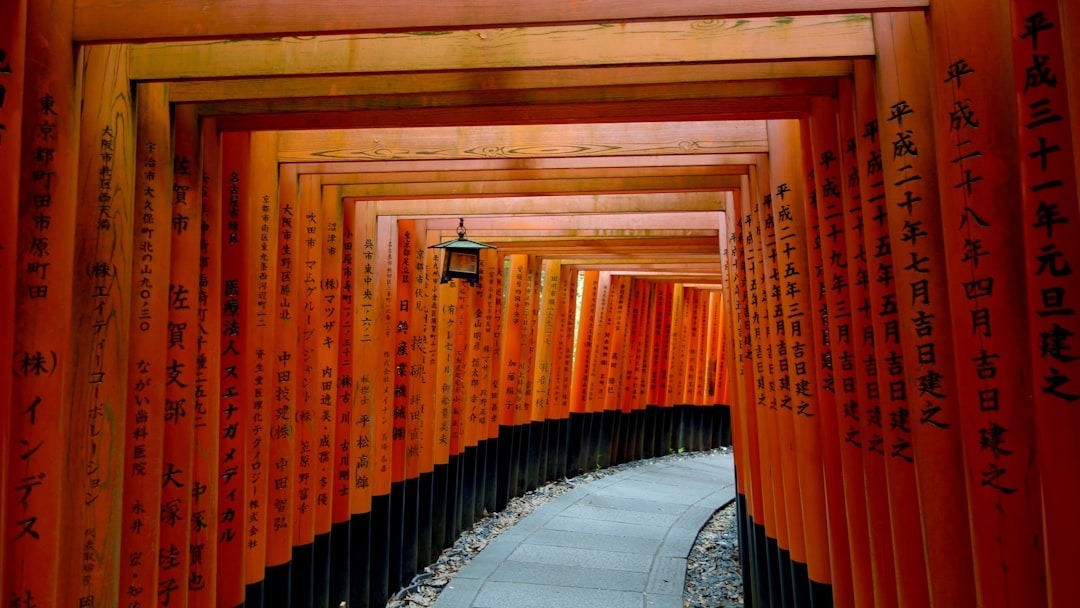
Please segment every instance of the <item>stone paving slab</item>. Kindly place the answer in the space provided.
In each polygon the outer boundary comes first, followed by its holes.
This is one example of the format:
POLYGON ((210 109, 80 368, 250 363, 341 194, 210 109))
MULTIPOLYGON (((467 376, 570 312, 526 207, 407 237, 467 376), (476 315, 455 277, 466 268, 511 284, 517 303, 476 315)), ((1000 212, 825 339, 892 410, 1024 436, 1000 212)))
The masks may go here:
POLYGON ((581 485, 547 503, 488 544, 474 559, 453 577, 433 606, 442 608, 681 608, 687 556, 698 532, 714 511, 735 498, 734 474, 731 454, 713 454, 696 458, 651 462, 581 485))

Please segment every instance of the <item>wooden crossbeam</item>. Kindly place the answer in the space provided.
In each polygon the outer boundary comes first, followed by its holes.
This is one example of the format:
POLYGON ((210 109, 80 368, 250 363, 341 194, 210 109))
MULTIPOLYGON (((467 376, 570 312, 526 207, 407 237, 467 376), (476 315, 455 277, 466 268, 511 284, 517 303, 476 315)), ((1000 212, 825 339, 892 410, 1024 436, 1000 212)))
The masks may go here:
MULTIPOLYGON (((323 86, 311 91, 299 90, 297 95, 285 96, 279 93, 279 84, 285 80, 304 82, 308 79, 261 79, 266 85, 256 99, 233 98, 222 101, 210 100, 200 106, 201 113, 209 115, 376 111, 484 106, 489 107, 522 105, 537 106, 559 103, 599 103, 671 101, 701 99, 716 102, 727 99, 733 108, 754 98, 801 96, 836 96, 837 90, 835 78, 805 77, 732 81, 707 81, 621 85, 595 84, 589 71, 577 70, 582 81, 572 86, 486 90, 470 90, 446 92, 414 90, 390 94, 354 90, 348 94, 321 94, 323 86)), ((234 85, 245 80, 214 81, 219 88, 227 91, 234 85)), ((368 82, 371 76, 358 77, 368 82)))
POLYGON ((457 198, 473 196, 479 197, 505 195, 540 195, 586 193, 611 193, 689 191, 714 191, 739 188, 740 176, 716 176, 631 177, 513 180, 487 181, 453 181, 414 183, 361 183, 342 186, 342 195, 348 197, 373 198, 457 198))
POLYGON ((170 101, 176 103, 272 99, 336 97, 380 95, 392 96, 422 93, 426 95, 469 93, 510 97, 514 92, 531 94, 541 98, 545 89, 561 89, 585 87, 629 87, 702 83, 727 83, 732 91, 754 91, 749 81, 761 80, 772 81, 796 78, 827 78, 849 76, 853 73, 852 61, 847 59, 816 60, 679 65, 603 66, 580 69, 569 67, 516 70, 455 70, 430 73, 395 73, 229 79, 191 80, 172 83, 169 90, 170 101))
POLYGON ((428 216, 514 215, 606 213, 622 213, 698 211, 723 211, 721 193, 709 192, 690 192, 683 193, 611 194, 551 196, 492 197, 459 199, 422 199, 369 201, 375 208, 377 214, 406 217, 428 216))
MULTIPOLYGON (((720 212, 685 212, 681 213, 659 212, 655 213, 639 213, 572 215, 553 215, 549 214, 529 216, 525 215, 509 216, 470 216, 467 225, 469 235, 483 231, 499 231, 508 232, 545 230, 594 229, 619 230, 666 230, 713 229, 719 226, 720 212)), ((449 216, 444 218, 427 217, 427 230, 456 230, 458 223, 458 217, 449 216)))
MULTIPOLYGON (((680 121, 790 119, 808 112, 812 96, 773 96, 764 98, 704 99, 641 102, 635 101, 592 103, 554 103, 542 105, 480 106, 362 110, 329 110, 266 113, 263 103, 233 102, 224 108, 233 114, 219 115, 218 124, 222 131, 345 129, 372 128, 551 124, 568 123, 599 123, 651 121, 665 122, 680 121)), ((316 107, 334 104, 315 102, 316 107)))
POLYGON ((527 158, 481 158, 459 159, 313 162, 282 163, 298 175, 310 174, 331 175, 341 173, 369 173, 446 171, 482 171, 521 170, 534 172, 538 175, 554 170, 588 168, 630 168, 647 174, 655 168, 666 167, 682 168, 695 167, 720 167, 758 164, 768 159, 764 154, 730 153, 729 154, 669 155, 660 156, 646 155, 635 156, 527 158))
MULTIPOLYGON (((509 69, 595 65, 695 63, 789 59, 815 59, 870 56, 875 53, 869 16, 857 14, 726 20, 664 21, 642 23, 536 26, 516 28, 314 36, 243 40, 209 40, 147 43, 132 45, 130 68, 134 80, 165 80, 226 77, 262 77, 294 74, 313 75, 477 69, 509 69)), ((289 16, 304 11, 288 11, 289 16)))
POLYGON ((672 3, 608 0, 536 2, 532 0, 445 0, 438 2, 375 0, 344 2, 340 0, 308 0, 301 5, 291 0, 232 0, 228 2, 207 2, 203 0, 75 0, 74 35, 78 41, 126 40, 209 37, 234 37, 360 31, 463 28, 495 25, 516 26, 540 23, 607 22, 675 18, 700 18, 711 19, 767 15, 793 15, 809 13, 889 11, 927 8, 930 0, 682 0, 672 3))
POLYGON ((659 178, 737 176, 745 175, 748 170, 746 165, 693 165, 689 166, 605 167, 559 168, 540 171, 531 169, 416 171, 332 173, 326 174, 319 172, 322 185, 376 184, 420 184, 432 182, 441 183, 453 182, 538 181, 574 179, 578 180, 628 178, 659 178))
POLYGON ((284 162, 343 160, 397 160, 487 158, 514 158, 647 155, 668 154, 714 154, 720 152, 746 153, 765 152, 767 148, 763 121, 696 121, 680 123, 620 123, 616 124, 479 126, 463 129, 448 127, 417 129, 361 129, 330 131, 283 132, 279 138, 278 159, 284 162))

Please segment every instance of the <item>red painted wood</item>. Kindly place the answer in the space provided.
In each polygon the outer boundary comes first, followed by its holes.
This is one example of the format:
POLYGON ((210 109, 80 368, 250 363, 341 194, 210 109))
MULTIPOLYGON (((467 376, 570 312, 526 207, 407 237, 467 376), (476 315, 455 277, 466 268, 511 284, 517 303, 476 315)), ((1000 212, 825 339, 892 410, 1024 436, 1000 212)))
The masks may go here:
POLYGON ((946 266, 937 170, 934 163, 933 110, 931 99, 926 25, 922 14, 874 15, 873 20, 879 59, 877 66, 877 103, 890 237, 893 243, 901 341, 907 378, 906 392, 912 404, 911 419, 916 475, 931 601, 933 605, 976 605, 961 439, 957 386, 954 370, 946 266), (930 344, 934 345, 934 359, 920 358, 920 351, 930 344), (915 113, 894 118, 897 108, 911 108, 915 113), (912 232, 926 232, 925 236, 911 237, 912 232))
POLYGON ((221 203, 218 209, 221 220, 221 324, 216 330, 220 336, 220 384, 218 473, 215 482, 218 486, 218 499, 216 518, 218 522, 217 589, 217 604, 234 606, 243 603, 245 595, 246 516, 247 500, 245 478, 247 462, 245 444, 247 421, 250 405, 246 400, 246 389, 250 380, 244 361, 248 353, 248 340, 251 329, 244 314, 245 291, 253 288, 245 282, 245 247, 250 246, 241 230, 249 184, 250 135, 246 133, 226 133, 221 137, 221 203))
POLYGON ((199 264, 197 363, 195 380, 194 435, 191 495, 192 499, 189 598, 191 606, 214 606, 217 598, 217 573, 219 538, 218 502, 220 409, 221 405, 221 327, 223 294, 221 279, 222 268, 221 249, 223 228, 222 215, 222 173, 220 140, 214 119, 203 119, 200 136, 202 169, 199 195, 202 201, 199 264))
POLYGON ((5 477, 5 519, 0 541, 3 545, 3 597, 27 602, 56 603, 60 584, 61 501, 65 471, 64 438, 70 411, 62 380, 69 365, 67 350, 71 332, 70 307, 75 225, 76 139, 71 56, 67 46, 71 23, 67 18, 51 19, 50 11, 70 11, 71 2, 12 3, 12 19, 4 23, 4 46, 10 55, 11 73, 0 77, 0 84, 10 86, 0 119, 11 129, 2 135, 3 188, 17 204, 5 204, 6 229, 39 247, 17 246, 15 240, 5 241, 5 286, 14 286, 10 302, 13 326, 1 347, 13 363, 1 403, 8 442, 4 446, 9 477, 5 477), (38 140, 44 131, 53 137, 45 155, 37 156, 38 140), (8 485, 18 479, 18 487, 8 485))
POLYGON ((899 606, 913 608, 928 605, 930 600, 922 535, 909 532, 921 528, 912 442, 912 406, 906 386, 904 353, 901 344, 899 311, 892 242, 888 230, 889 207, 885 195, 885 181, 876 107, 874 67, 870 60, 856 62, 855 70, 857 152, 860 175, 859 186, 863 219, 861 238, 866 250, 870 317, 873 326, 875 363, 878 374, 878 390, 883 404, 884 438, 886 446, 885 478, 888 488, 893 555, 895 562, 899 606))
MULTIPOLYGON (((1080 580, 1067 568, 1080 537, 1080 521, 1068 515, 1069 505, 1080 501, 1080 491, 1074 481, 1080 473, 1080 445, 1069 430, 1080 425, 1078 376, 1080 368, 1075 356, 1076 336, 1080 329, 1075 306, 1080 288, 1080 277, 1071 269, 1080 267, 1080 243, 1074 236, 1080 213, 1077 204, 1077 140, 1067 135, 1077 131, 1077 83, 1074 26, 1080 11, 1074 4, 1035 0, 1010 2, 1012 51, 1022 207, 1018 221, 1023 228, 1030 355, 1032 359, 1033 406, 1035 427, 1034 445, 1038 469, 1044 562, 1048 606, 1068 606, 1080 602, 1080 580)), ((1010 449, 1018 451, 1019 446, 1010 441, 1010 449)), ((1028 569, 1028 577, 1038 572, 1028 569)))
MULTIPOLYGON (((161 543, 163 492, 188 488, 190 468, 163 457, 163 444, 181 415, 183 404, 168 401, 167 390, 183 389, 194 383, 194 369, 168 351, 170 311, 178 300, 178 306, 190 305, 192 298, 170 287, 171 221, 172 151, 167 94, 163 85, 145 85, 138 87, 134 186, 139 195, 135 200, 134 231, 133 289, 129 297, 132 314, 127 356, 127 391, 122 512, 123 517, 118 580, 133 582, 123 589, 124 602, 149 604, 170 599, 181 589, 174 572, 187 570, 188 544, 161 543), (159 569, 165 571, 166 576, 159 585, 159 569), (146 559, 158 554, 159 560, 146 559)), ((193 267, 198 258, 186 261, 193 267)))

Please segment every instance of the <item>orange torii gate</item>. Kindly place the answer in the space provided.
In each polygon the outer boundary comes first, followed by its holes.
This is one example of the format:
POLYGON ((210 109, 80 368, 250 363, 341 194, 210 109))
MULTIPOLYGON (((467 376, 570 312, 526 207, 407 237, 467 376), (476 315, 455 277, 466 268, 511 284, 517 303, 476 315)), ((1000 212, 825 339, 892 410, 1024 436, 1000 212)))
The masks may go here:
POLYGON ((1068 571, 1078 528, 1076 288, 1077 155, 1077 8, 1067 0, 872 0, 691 2, 669 9, 609 0, 571 9, 520 1, 484 3, 471 16, 438 6, 423 13, 317 1, 300 17, 282 1, 215 6, 201 20, 194 1, 10 0, 0 10, 0 274, 0 345, 10 361, 0 383, 0 600, 14 606, 285 606, 380 605, 477 518, 547 480, 636 458, 723 444, 726 427, 735 446, 747 603, 760 606, 1074 605, 1080 601, 1080 581, 1068 571), (458 216, 481 225, 500 250, 483 253, 480 284, 440 283, 437 243, 458 216), (368 23, 359 34, 333 23, 368 23))

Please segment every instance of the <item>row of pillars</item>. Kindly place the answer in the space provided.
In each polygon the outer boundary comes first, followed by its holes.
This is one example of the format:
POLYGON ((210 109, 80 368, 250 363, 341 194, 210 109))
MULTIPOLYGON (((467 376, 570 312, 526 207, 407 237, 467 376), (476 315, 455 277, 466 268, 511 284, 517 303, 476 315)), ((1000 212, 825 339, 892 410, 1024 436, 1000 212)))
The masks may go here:
POLYGON ((420 219, 377 216, 370 201, 355 201, 275 160, 275 133, 218 132, 214 120, 168 104, 165 84, 129 84, 126 45, 84 46, 73 62, 61 14, 50 13, 48 2, 13 3, 17 14, 0 30, 0 284, 0 349, 10 354, 10 373, 0 374, 0 600, 11 608, 202 606, 379 606, 477 518, 548 480, 623 461, 728 443, 731 425, 719 400, 727 373, 720 291, 576 268, 513 249, 484 252, 480 286, 439 282, 439 234, 420 219))
POLYGON ((935 0, 927 12, 873 15, 877 60, 856 61, 853 78, 840 80, 837 97, 815 99, 804 119, 768 122, 769 163, 752 169, 748 185, 726 217, 727 324, 734 332, 733 413, 748 603, 758 606, 1058 606, 1080 605, 1080 580, 1073 571, 1080 538, 1080 441, 1080 337, 1080 258, 1076 105, 1078 11, 1072 2, 1021 0, 971 3, 935 0))

